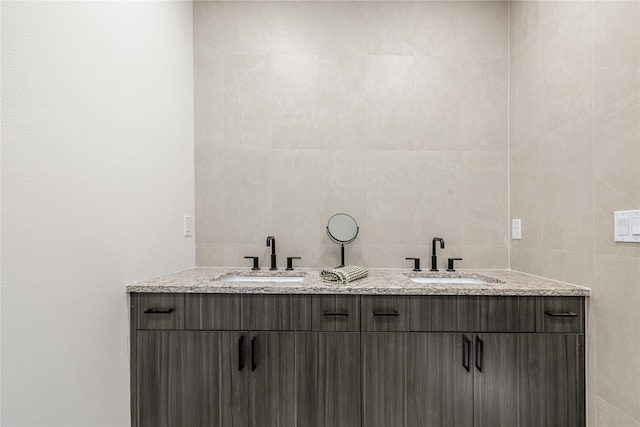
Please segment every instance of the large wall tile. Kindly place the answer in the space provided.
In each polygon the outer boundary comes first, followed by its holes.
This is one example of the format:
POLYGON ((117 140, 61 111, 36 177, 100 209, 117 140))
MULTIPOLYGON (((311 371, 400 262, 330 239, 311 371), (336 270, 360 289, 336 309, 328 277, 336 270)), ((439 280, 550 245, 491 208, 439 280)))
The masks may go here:
POLYGON ((638 22, 640 18, 640 1, 595 1, 594 6, 594 105, 596 110, 611 103, 630 96, 636 96, 640 90, 640 79, 638 73, 640 69, 640 26, 638 22))
POLYGON ((197 58, 213 55, 220 55, 225 53, 225 32, 224 7, 222 2, 199 1, 193 2, 194 39, 194 55, 197 63, 197 58))
POLYGON ((320 55, 317 112, 316 118, 317 124, 318 147, 325 149, 366 149, 367 143, 365 136, 365 82, 362 77, 366 71, 366 56, 362 55, 320 55))
POLYGON ((414 64, 414 56, 398 55, 369 55, 367 59, 365 80, 366 136, 370 149, 386 149, 401 150, 412 149, 417 136, 413 127, 415 114, 412 102, 413 87, 412 80, 414 64))
POLYGON ((595 295, 597 299, 596 312, 596 332, 598 345, 596 351, 596 393, 613 405, 636 419, 640 419, 640 401, 636 392, 640 389, 640 357, 640 342, 637 338, 637 331, 640 326, 640 311, 638 307, 640 300, 640 259, 632 257, 596 256, 596 278, 597 286, 595 295))
POLYGON ((276 2, 270 3, 270 11, 272 27, 271 46, 270 53, 275 54, 318 54, 318 48, 319 31, 318 6, 316 2, 276 2))
POLYGON ((413 45, 414 11, 414 2, 410 1, 395 2, 391 1, 376 1, 372 2, 367 2, 366 11, 368 46, 367 53, 377 55, 405 55, 414 53, 413 45))
POLYGON ((196 243, 196 266, 208 266, 231 265, 246 265, 236 261, 232 264, 226 264, 224 255, 225 249, 225 245, 214 243, 196 243))
POLYGON ((367 33, 367 2, 359 1, 339 2, 329 1, 317 3, 319 28, 318 41, 318 53, 332 55, 361 55, 367 53, 368 40, 367 33))
POLYGON ((591 115, 559 129, 541 139, 543 183, 543 239, 545 249, 588 252, 593 253, 593 160, 591 115))
POLYGON ((557 280, 589 287, 594 285, 594 277, 593 254, 585 252, 564 251, 560 251, 545 249, 543 253, 543 270, 541 276, 551 278, 557 280))
MULTIPOLYGON (((413 75, 412 99, 405 99, 411 111, 407 113, 408 125, 412 135, 413 147, 422 150, 455 150, 460 149, 461 130, 463 124, 461 113, 462 103, 475 94, 463 95, 462 88, 462 77, 461 60, 454 57, 428 57, 416 56, 413 75)), ((473 123, 463 123, 468 130, 475 127, 473 123)), ((478 92, 481 88, 473 87, 478 92)), ((474 84, 469 82, 470 87, 474 84)))
POLYGON ((463 258, 463 261, 457 261, 458 268, 463 269, 503 269, 505 265, 508 265, 508 251, 506 247, 502 246, 464 246, 457 248, 452 248, 441 255, 440 260, 442 266, 444 266, 449 253, 454 254, 458 257, 463 258))
POLYGON ((621 411, 614 406, 613 406, 604 399, 600 397, 596 397, 595 407, 596 405, 596 414, 595 425, 599 427, 640 427, 640 421, 633 419, 627 414, 621 411))
POLYGON ((243 149, 270 149, 272 145, 272 112, 269 90, 270 57, 266 55, 228 55, 224 57, 225 72, 224 70, 225 86, 224 96, 225 102, 225 148, 232 151, 243 149))
POLYGON ((593 96, 592 37, 593 37, 592 2, 576 2, 564 1, 562 2, 541 2, 541 56, 542 72, 541 95, 541 118, 542 132, 546 133, 586 115, 591 112, 593 96))
POLYGON ((531 248, 518 245, 516 241, 512 241, 510 257, 510 267, 512 270, 524 272, 535 275, 542 276, 545 274, 544 269, 544 251, 539 248, 531 248))
POLYGON ((272 6, 271 2, 251 1, 245 2, 223 2, 224 14, 224 21, 223 29, 225 42, 224 49, 224 54, 270 54, 272 45, 272 38, 274 33, 273 24, 272 6))
POLYGON ((484 246, 507 246, 507 200, 502 196, 508 192, 507 181, 507 167, 508 157, 506 152, 488 152, 463 152, 461 165, 462 183, 462 196, 461 205, 466 212, 462 226, 463 245, 484 246))
POLYGON ((534 142, 542 135, 541 128, 541 99, 540 94, 542 81, 540 51, 540 40, 538 36, 533 36, 512 50, 510 57, 509 94, 509 103, 510 113, 509 117, 510 139, 510 145, 513 149, 534 142))
POLYGON ((426 56, 435 56, 456 57, 461 55, 461 31, 460 27, 461 13, 464 7, 461 3, 457 2, 429 1, 425 2, 419 1, 414 3, 414 11, 413 48, 419 54, 426 56))
POLYGON ((219 150, 223 148, 225 136, 224 129, 225 110, 224 93, 224 57, 220 55, 196 56, 194 67, 194 80, 201 82, 200 89, 194 93, 194 117, 195 149, 196 153, 202 150, 219 150))
POLYGON ((520 46, 525 40, 538 35, 539 27, 539 16, 540 2, 536 1, 509 1, 509 42, 512 50, 520 46))
POLYGON ((508 62, 507 58, 467 58, 462 61, 462 96, 460 116, 461 130, 461 149, 466 150, 497 150, 506 151, 508 145, 507 124, 503 118, 507 116, 508 96, 508 62))
POLYGON ((368 159, 369 170, 367 174, 367 223, 369 230, 363 238, 363 242, 374 244, 417 245, 430 246, 431 239, 436 236, 442 237, 454 244, 459 244, 461 215, 459 202, 460 198, 459 189, 462 185, 460 169, 460 157, 458 153, 440 152, 436 153, 404 152, 372 152, 368 159), (437 186, 429 178, 431 174, 439 177, 437 186))
POLYGON ((224 199, 225 209, 225 243, 243 243, 252 244, 265 238, 271 231, 273 226, 272 213, 273 194, 272 189, 272 174, 271 153, 267 151, 246 151, 239 153, 225 155, 225 195, 224 199))
POLYGON ((200 243, 223 242, 225 237, 225 161, 221 152, 214 150, 201 150, 196 152, 195 167, 195 234, 196 242, 200 243))
POLYGON ((317 55, 272 55, 269 76, 272 113, 272 135, 274 148, 317 148, 317 124, 318 74, 319 68, 317 55))
POLYGON ((462 55, 469 57, 479 57, 483 56, 496 57, 506 57, 508 50, 508 2, 502 1, 478 1, 465 3, 460 13, 461 19, 460 27, 461 33, 461 41, 462 55))
POLYGON ((289 242, 297 244, 319 244, 325 241, 326 235, 325 227, 332 214, 343 212, 352 215, 358 223, 364 223, 366 219, 365 205, 366 201, 366 164, 355 152, 343 151, 320 151, 278 150, 273 152, 272 168, 273 174, 273 211, 275 232, 289 242))

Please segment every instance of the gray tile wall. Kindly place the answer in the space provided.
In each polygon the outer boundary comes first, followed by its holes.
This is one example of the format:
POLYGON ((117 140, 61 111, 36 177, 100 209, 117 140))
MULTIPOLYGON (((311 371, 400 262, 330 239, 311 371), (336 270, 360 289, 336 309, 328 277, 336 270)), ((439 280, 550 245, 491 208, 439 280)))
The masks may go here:
POLYGON ((589 407, 590 426, 640 426, 640 252, 639 245, 613 243, 613 210, 640 209, 640 1, 528 1, 510 3, 510 205, 512 218, 522 218, 523 240, 511 242, 511 269, 593 287, 588 325, 589 407))
POLYGON ((508 150, 507 142, 508 34, 508 6, 506 2, 195 2, 196 194, 197 266, 245 266, 244 255, 260 255, 262 265, 269 264, 265 236, 275 234, 282 266, 286 256, 302 256, 299 266, 336 266, 340 249, 326 237, 325 226, 333 212, 350 212, 360 224, 359 238, 347 248, 347 261, 372 267, 408 267, 407 256, 419 256, 428 265, 431 237, 442 236, 447 244, 440 257, 442 267, 448 257, 463 257, 460 268, 508 268, 508 150))

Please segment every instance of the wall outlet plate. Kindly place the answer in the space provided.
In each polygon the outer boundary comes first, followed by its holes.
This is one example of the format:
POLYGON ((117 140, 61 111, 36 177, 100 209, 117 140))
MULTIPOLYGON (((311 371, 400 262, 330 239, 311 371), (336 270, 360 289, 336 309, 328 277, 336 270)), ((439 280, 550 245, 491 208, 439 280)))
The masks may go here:
POLYGON ((511 231, 512 239, 517 240, 523 239, 522 238, 522 230, 521 219, 512 219, 512 229, 511 231))

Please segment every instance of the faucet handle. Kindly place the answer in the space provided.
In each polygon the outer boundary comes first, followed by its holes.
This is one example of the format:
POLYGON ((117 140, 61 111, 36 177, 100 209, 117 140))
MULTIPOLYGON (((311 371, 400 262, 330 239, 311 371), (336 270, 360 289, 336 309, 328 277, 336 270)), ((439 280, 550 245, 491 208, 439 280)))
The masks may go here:
POLYGON ((404 259, 409 260, 414 260, 414 267, 413 271, 419 272, 422 271, 420 267, 420 258, 405 257, 407 258, 404 259))
POLYGON ((460 261, 463 259, 461 258, 448 258, 448 266, 447 271, 451 272, 455 272, 454 265, 454 261, 460 261))
POLYGON ((246 256, 243 258, 248 259, 253 259, 253 265, 252 270, 260 270, 259 265, 259 257, 257 256, 246 256))
POLYGON ((296 259, 301 259, 301 257, 287 257, 287 265, 286 270, 290 271, 293 270, 294 270, 293 265, 293 260, 296 259))

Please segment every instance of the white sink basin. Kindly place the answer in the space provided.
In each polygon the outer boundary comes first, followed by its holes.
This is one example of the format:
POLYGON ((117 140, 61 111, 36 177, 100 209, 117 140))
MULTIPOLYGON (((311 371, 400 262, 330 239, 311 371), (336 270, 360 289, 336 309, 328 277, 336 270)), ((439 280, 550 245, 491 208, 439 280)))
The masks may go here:
POLYGON ((488 283, 480 279, 472 278, 443 278, 421 277, 413 277, 409 279, 415 283, 426 284, 472 284, 485 285, 488 283))
POLYGON ((225 282, 247 282, 270 283, 299 283, 304 281, 304 277, 292 276, 241 276, 237 275, 224 279, 225 282))

